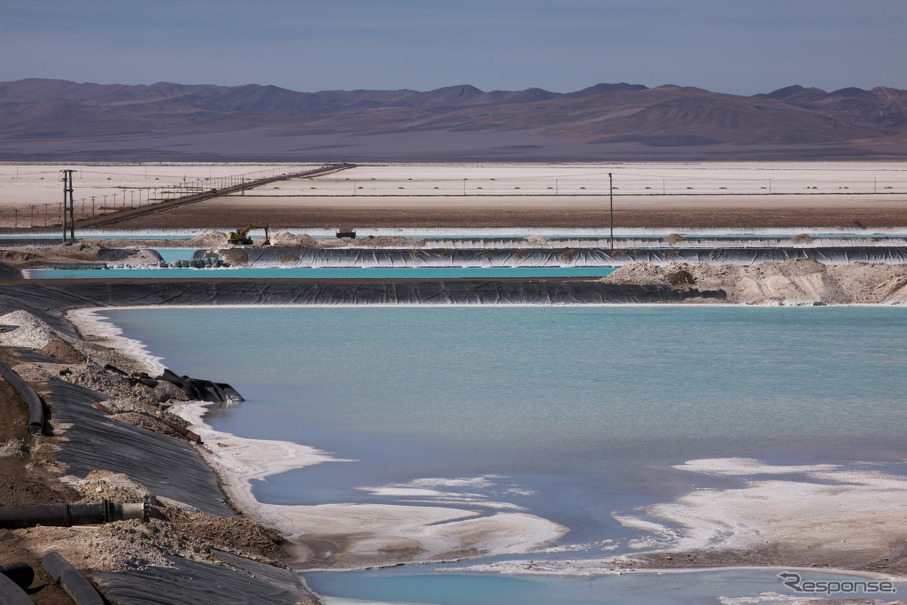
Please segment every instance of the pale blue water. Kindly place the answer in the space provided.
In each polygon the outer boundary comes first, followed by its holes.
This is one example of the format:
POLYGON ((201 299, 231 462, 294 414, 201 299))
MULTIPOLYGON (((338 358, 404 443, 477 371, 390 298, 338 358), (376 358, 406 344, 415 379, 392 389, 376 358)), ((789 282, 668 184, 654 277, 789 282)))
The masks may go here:
POLYGON ((196 250, 195 248, 160 248, 156 250, 160 254, 164 261, 169 263, 178 260, 191 260, 196 250))
MULTIPOLYGON (((765 593, 798 597, 797 592, 785 586, 776 569, 730 570, 657 575, 653 573, 632 575, 587 577, 475 576, 444 572, 445 566, 414 567, 352 573, 309 573, 304 576, 314 590, 325 595, 341 594, 348 598, 369 601, 379 595, 381 599, 395 603, 412 603, 446 605, 524 605, 528 603, 578 605, 646 605, 719 604, 718 597, 753 598, 765 593)), ((858 578, 814 572, 801 572, 802 580, 829 583, 825 585, 833 589, 841 585, 850 592, 832 591, 819 597, 895 599, 896 593, 871 593, 856 591, 850 586, 831 583, 853 581, 858 578)), ((776 600, 765 599, 756 602, 762 605, 772 603, 791 605, 782 597, 776 600)), ((902 582, 892 586, 900 594, 906 589, 902 582)))
MULTIPOLYGON (((248 400, 235 409, 214 411, 207 419, 216 429, 251 437, 298 441, 359 462, 323 464, 269 478, 254 487, 259 500, 284 504, 353 501, 396 502, 389 496, 372 496, 356 488, 400 484, 426 477, 448 478, 490 476, 484 486, 467 488, 492 500, 511 502, 571 528, 561 544, 582 544, 610 538, 626 553, 626 540, 643 535, 612 520, 611 512, 672 499, 695 488, 736 483, 672 470, 670 466, 695 458, 749 456, 770 462, 800 463, 876 461, 900 473, 907 414, 903 401, 907 385, 907 309, 883 307, 772 308, 647 306, 643 307, 353 307, 154 309, 105 311, 130 337, 141 339, 177 373, 232 383, 248 400)), ((594 550, 569 556, 607 556, 594 550)))

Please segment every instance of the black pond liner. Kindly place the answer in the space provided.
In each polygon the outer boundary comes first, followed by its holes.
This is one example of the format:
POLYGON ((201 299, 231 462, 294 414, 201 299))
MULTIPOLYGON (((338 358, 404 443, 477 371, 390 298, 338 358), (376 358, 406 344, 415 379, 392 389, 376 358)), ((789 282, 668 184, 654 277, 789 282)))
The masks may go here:
POLYGON ((61 435, 66 438, 61 444, 59 460, 68 466, 67 473, 83 478, 93 470, 105 470, 125 474, 157 495, 188 504, 203 512, 218 516, 233 516, 232 512, 225 504, 214 473, 203 461, 191 445, 173 438, 111 419, 108 415, 92 407, 93 403, 107 399, 103 394, 56 379, 48 380, 49 398, 54 410, 51 422, 72 424, 61 435))
POLYGON ((122 605, 184 605, 188 603, 211 603, 293 605, 302 602, 304 598, 313 596, 298 575, 292 571, 264 564, 219 551, 211 551, 230 567, 194 561, 176 557, 168 559, 173 567, 149 567, 113 573, 96 573, 91 575, 104 589, 105 597, 122 605))

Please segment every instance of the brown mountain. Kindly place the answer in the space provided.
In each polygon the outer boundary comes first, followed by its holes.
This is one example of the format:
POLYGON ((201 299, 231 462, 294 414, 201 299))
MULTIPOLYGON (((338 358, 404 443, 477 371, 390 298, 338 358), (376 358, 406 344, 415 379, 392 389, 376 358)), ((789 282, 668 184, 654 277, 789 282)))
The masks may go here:
POLYGON ((60 159, 185 160, 483 160, 788 159, 907 156, 907 91, 879 87, 868 91, 852 88, 831 92, 794 86, 749 98, 688 87, 600 84, 577 92, 557 93, 535 88, 522 91, 483 91, 467 84, 423 92, 409 90, 297 92, 273 86, 250 85, 233 87, 163 83, 139 86, 84 84, 55 80, 31 79, 0 83, 0 158, 8 160, 60 159))

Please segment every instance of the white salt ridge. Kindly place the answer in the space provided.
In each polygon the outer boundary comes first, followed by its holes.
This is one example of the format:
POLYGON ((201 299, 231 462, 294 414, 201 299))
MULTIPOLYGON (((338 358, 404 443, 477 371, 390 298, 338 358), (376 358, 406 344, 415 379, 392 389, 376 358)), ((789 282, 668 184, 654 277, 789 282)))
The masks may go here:
MULTIPOLYGON (((749 478, 743 487, 727 489, 698 489, 673 502, 653 505, 632 513, 616 512, 611 515, 625 527, 647 532, 649 536, 627 541, 623 546, 642 552, 681 552, 691 550, 741 550, 775 544, 808 552, 815 558, 834 554, 863 555, 871 559, 885 556, 904 541, 903 506, 907 499, 907 477, 873 470, 869 464, 866 469, 844 468, 838 465, 773 465, 747 458, 690 460, 675 469, 723 477, 749 478)), ((660 571, 674 573, 703 570, 682 570, 626 569, 637 554, 630 553, 611 558, 589 558, 545 561, 517 559, 469 566, 451 570, 473 573, 527 574, 587 576, 660 571)), ((618 544, 587 545, 586 552, 617 549, 618 544)), ((822 572, 869 576, 865 573, 822 568, 822 572)), ((873 573, 872 577, 889 577, 873 573)), ((550 552, 563 552, 554 547, 550 552)))
POLYGON ((698 489, 671 503, 662 503, 646 507, 643 512, 649 520, 627 514, 614 515, 624 526, 645 529, 670 542, 669 550, 718 549, 742 549, 767 544, 782 544, 808 548, 813 554, 843 552, 883 556, 898 538, 903 542, 904 534, 902 509, 907 497, 907 477, 870 470, 849 470, 833 465, 773 466, 752 459, 728 458, 689 461, 674 468, 724 477, 751 477, 744 487, 731 489, 698 489), (802 475, 804 479, 784 478, 785 475, 802 475))
MULTIPOLYGON (((820 596, 803 596, 786 594, 782 594, 775 592, 765 592, 753 597, 737 597, 735 598, 720 596, 717 601, 723 605, 818 605, 829 602, 820 596)), ((857 601, 852 601, 869 605, 895 605, 905 603, 901 600, 893 601, 884 601, 876 599, 869 600, 866 598, 861 598, 857 601)))
POLYGON ((411 504, 443 504, 459 506, 465 505, 498 510, 525 510, 525 508, 513 503, 491 500, 488 495, 474 491, 450 491, 460 488, 475 490, 489 490, 507 495, 530 495, 534 492, 511 485, 499 485, 504 477, 497 475, 485 475, 476 477, 438 478, 420 478, 404 483, 396 483, 378 487, 360 487, 356 489, 378 496, 398 498, 411 504))
MULTIPOLYGON (((398 562, 380 552, 411 548, 415 553, 410 560, 440 560, 449 554, 467 549, 490 555, 530 552, 563 536, 568 530, 553 522, 521 512, 495 512, 485 517, 473 510, 452 507, 401 505, 339 503, 309 506, 292 506, 259 503, 253 495, 251 481, 291 470, 325 462, 348 462, 317 449, 289 442, 249 439, 216 431, 202 421, 207 403, 189 402, 174 406, 171 410, 189 421, 191 430, 199 434, 206 446, 203 455, 221 476, 225 491, 235 505, 248 514, 277 528, 292 540, 312 536, 347 539, 349 543, 344 552, 351 565, 358 566, 380 562, 398 562)), ((456 502, 460 506, 477 506, 474 502, 456 502)), ((494 508, 496 503, 480 503, 480 507, 494 508)))
POLYGON ((725 476, 737 476, 763 474, 775 474, 812 473, 827 471, 836 471, 840 469, 840 465, 823 464, 819 465, 801 465, 787 466, 766 464, 756 459, 734 457, 736 458, 727 458, 703 459, 688 461, 680 465, 674 465, 675 469, 706 474, 725 476))
POLYGON ((633 563, 632 555, 607 558, 589 558, 541 561, 537 559, 514 559, 443 568, 437 571, 476 574, 555 576, 568 577, 589 577, 631 575, 700 574, 719 571, 743 571, 756 569, 766 571, 814 573, 847 577, 890 581, 898 585, 907 583, 903 578, 880 572, 841 569, 826 567, 819 569, 812 567, 780 566, 763 566, 751 567, 741 566, 672 568, 634 567, 627 565, 633 563))
POLYGON ((420 486, 447 487, 459 487, 488 488, 494 486, 496 482, 495 480, 502 477, 499 475, 482 475, 484 476, 472 477, 450 478, 420 478, 407 483, 407 485, 420 486))
POLYGON ((144 367, 144 371, 150 375, 157 376, 162 374, 165 368, 162 358, 154 356, 150 353, 144 343, 124 336, 121 329, 103 315, 103 310, 88 308, 80 308, 66 312, 65 317, 80 329, 81 333, 100 339, 98 344, 117 350, 134 359, 144 367))

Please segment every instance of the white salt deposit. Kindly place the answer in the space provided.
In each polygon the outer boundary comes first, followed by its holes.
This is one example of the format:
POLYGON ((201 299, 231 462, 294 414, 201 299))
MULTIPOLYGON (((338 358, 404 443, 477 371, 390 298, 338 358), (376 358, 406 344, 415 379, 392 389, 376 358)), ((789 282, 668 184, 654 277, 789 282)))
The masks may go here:
POLYGON ((18 326, 9 332, 0 332, 0 346, 18 347, 36 349, 41 349, 58 335, 56 331, 45 322, 24 310, 17 310, 0 316, 0 325, 18 326))
MULTIPOLYGON (((233 503, 248 514, 276 527, 291 538, 331 538, 347 542, 342 554, 344 564, 354 567, 368 565, 393 563, 399 560, 437 560, 465 551, 490 555, 530 552, 563 536, 568 529, 540 517, 518 512, 497 512, 484 516, 471 508, 502 508, 506 503, 484 502, 454 502, 471 509, 435 506, 337 503, 311 506, 289 506, 258 503, 252 492, 251 481, 290 470, 325 462, 345 461, 313 448, 288 442, 248 439, 215 431, 202 421, 207 403, 189 402, 175 406, 171 410, 189 421, 191 430, 199 434, 206 445, 204 456, 221 476, 224 488, 233 503)), ((388 488, 387 494, 422 495, 444 494, 431 489, 405 488, 388 488)))
POLYGON ((675 550, 712 549, 741 549, 768 544, 783 544, 792 549, 809 549, 813 557, 839 552, 864 553, 868 556, 882 556, 897 543, 903 545, 905 537, 903 517, 907 495, 907 477, 870 470, 843 469, 834 465, 774 466, 747 459, 732 458, 690 461, 675 468, 725 477, 750 477, 743 487, 728 489, 698 489, 671 503, 658 504, 644 508, 645 520, 635 515, 614 515, 623 525, 651 530, 675 550))
POLYGON ((507 478, 497 475, 484 475, 475 477, 439 478, 419 478, 408 482, 391 484, 377 487, 359 487, 358 489, 376 496, 402 498, 407 504, 428 504, 478 507, 497 510, 526 510, 515 503, 490 500, 487 495, 473 491, 457 491, 461 490, 477 490, 493 488, 496 494, 530 496, 533 492, 506 483, 507 478))
POLYGON ((105 317, 101 309, 81 308, 68 311, 64 316, 70 321, 77 326, 81 333, 95 338, 100 345, 119 351, 134 359, 141 364, 149 375, 156 376, 162 374, 165 368, 161 358, 151 355, 143 342, 124 337, 121 329, 105 317))
POLYGON ((678 470, 721 476, 738 476, 764 474, 780 475, 784 474, 830 472, 839 471, 840 465, 821 464, 817 465, 794 465, 790 466, 778 465, 770 465, 758 460, 750 458, 717 458, 713 459, 703 459, 687 461, 683 464, 674 466, 678 470))

